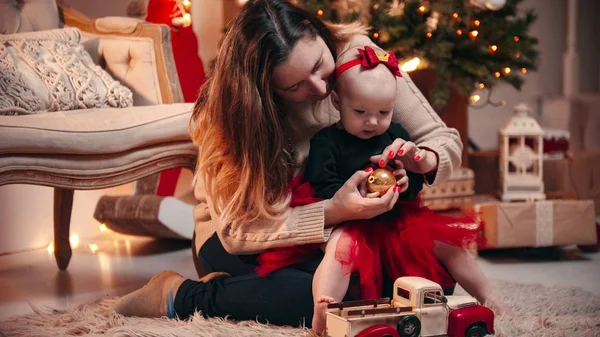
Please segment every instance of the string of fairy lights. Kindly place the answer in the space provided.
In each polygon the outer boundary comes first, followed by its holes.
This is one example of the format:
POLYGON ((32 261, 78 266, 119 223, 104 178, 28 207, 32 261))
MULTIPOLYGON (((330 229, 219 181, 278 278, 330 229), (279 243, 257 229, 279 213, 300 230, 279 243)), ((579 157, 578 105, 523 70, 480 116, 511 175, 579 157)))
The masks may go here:
MULTIPOLYGON (((469 24, 465 25, 459 25, 465 18, 455 11, 448 20, 453 20, 457 23, 449 25, 455 27, 455 35, 460 36, 467 34, 469 40, 476 41, 480 36, 480 30, 485 24, 484 20, 479 19, 469 20, 469 24)), ((430 0, 421 0, 416 10, 417 14, 422 16, 427 15, 426 22, 427 27, 423 33, 427 39, 433 38, 442 15, 430 6, 430 0)), ((487 105, 498 106, 506 104, 504 101, 495 102, 491 100, 491 91, 485 83, 480 82, 476 82, 468 101, 475 108, 480 108, 487 105), (487 93, 483 92, 485 89, 487 93)), ((431 64, 417 51, 414 52, 418 55, 399 60, 400 67, 407 72, 428 68, 431 64)), ((484 10, 495 11, 500 9, 506 4, 506 0, 469 0, 470 4, 484 10)), ((405 15, 405 0, 392 0, 387 3, 387 15, 392 16, 398 16, 405 15)), ((496 79, 513 74, 516 70, 525 75, 529 70, 525 67, 514 69, 505 64, 491 74, 496 79)), ((390 33, 384 29, 388 27, 381 27, 376 30, 371 32, 374 41, 385 43, 389 38, 390 33)), ((487 49, 490 55, 494 55, 500 51, 500 45, 491 43, 487 49)), ((329 10, 323 7, 316 10, 317 16, 322 17, 327 14, 329 10)), ((517 50, 513 55, 516 60, 521 59, 521 54, 517 50)), ((516 34, 512 38, 515 43, 519 42, 521 38, 516 34)), ((377 2, 373 5, 373 10, 377 10, 380 6, 381 2, 377 2)), ((348 4, 354 3, 358 3, 358 0, 347 0, 348 4)))
MULTIPOLYGON (((72 249, 79 249, 82 244, 82 240, 78 234, 72 233, 69 237, 69 242, 72 249)), ((87 242, 87 248, 91 251, 89 252, 95 253, 99 251, 99 244, 95 242, 87 242)), ((104 224, 99 224, 99 231, 104 234, 112 233, 108 227, 104 224)), ((54 240, 47 245, 46 249, 50 254, 55 251, 54 240)))
POLYGON ((171 22, 173 26, 178 27, 189 27, 192 23, 192 17, 190 11, 192 4, 190 0, 174 0, 175 4, 174 5, 174 11, 172 15, 172 20, 171 22))

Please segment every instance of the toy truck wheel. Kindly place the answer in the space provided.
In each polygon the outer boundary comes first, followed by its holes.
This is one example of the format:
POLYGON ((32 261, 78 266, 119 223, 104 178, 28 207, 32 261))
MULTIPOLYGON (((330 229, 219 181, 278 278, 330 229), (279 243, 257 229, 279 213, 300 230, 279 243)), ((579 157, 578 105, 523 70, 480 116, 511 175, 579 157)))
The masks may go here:
POLYGON ((381 324, 372 326, 358 333, 355 337, 400 337, 397 331, 392 327, 386 324, 381 324))
POLYGON ((401 337, 416 337, 420 335, 421 324, 418 318, 412 315, 403 316, 399 322, 398 321, 397 330, 401 337))
POLYGON ((465 337, 483 337, 488 334, 486 333, 488 332, 486 326, 482 323, 476 323, 469 326, 465 333, 465 337))

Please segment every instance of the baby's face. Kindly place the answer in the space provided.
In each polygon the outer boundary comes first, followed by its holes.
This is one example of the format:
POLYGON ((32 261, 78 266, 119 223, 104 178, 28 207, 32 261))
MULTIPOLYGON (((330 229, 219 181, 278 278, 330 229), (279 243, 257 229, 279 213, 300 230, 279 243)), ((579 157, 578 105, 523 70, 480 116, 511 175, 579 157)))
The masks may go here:
POLYGON ((387 81, 381 85, 357 82, 358 83, 345 83, 334 91, 333 96, 334 103, 340 112, 341 123, 347 132, 361 139, 366 139, 383 134, 389 127, 391 122, 396 95, 396 85, 395 80, 393 82, 387 81))

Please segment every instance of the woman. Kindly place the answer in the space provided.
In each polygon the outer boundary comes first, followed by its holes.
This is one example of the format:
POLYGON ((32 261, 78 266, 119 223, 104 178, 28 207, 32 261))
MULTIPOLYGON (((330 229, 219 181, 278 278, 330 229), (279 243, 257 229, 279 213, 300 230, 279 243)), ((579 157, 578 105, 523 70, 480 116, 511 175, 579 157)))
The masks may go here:
MULTIPOLYGON (((193 113, 191 124, 192 137, 200 149, 194 193, 199 202, 195 210, 195 244, 202 269, 209 274, 199 281, 186 280, 172 271, 159 273, 143 288, 123 298, 114 308, 124 315, 186 317, 198 310, 205 315, 245 320, 259 319, 282 325, 297 325, 304 319, 309 326, 313 310, 311 287, 312 277, 323 255, 316 255, 307 262, 277 271, 263 279, 254 273, 256 254, 269 248, 326 242, 333 227, 343 221, 372 218, 391 209, 399 195, 391 189, 380 198, 368 199, 359 195, 358 188, 370 174, 365 171, 357 171, 331 199, 305 206, 290 208, 288 185, 293 176, 302 174, 310 138, 320 129, 337 121, 340 117, 328 98, 337 54, 349 48, 373 44, 358 26, 327 26, 313 15, 282 0, 255 0, 247 3, 230 27, 217 56, 213 73, 203 87, 193 113)), ((445 126, 406 74, 397 79, 398 95, 392 118, 404 126, 415 143, 398 139, 373 160, 381 166, 397 157, 403 161, 407 170, 424 174, 429 184, 445 180, 460 163, 462 145, 457 131, 445 126)), ((453 248, 440 243, 435 253, 443 264, 453 248)), ((454 275, 461 284, 484 275, 454 275)), ((391 290, 391 279, 385 288, 391 290)))

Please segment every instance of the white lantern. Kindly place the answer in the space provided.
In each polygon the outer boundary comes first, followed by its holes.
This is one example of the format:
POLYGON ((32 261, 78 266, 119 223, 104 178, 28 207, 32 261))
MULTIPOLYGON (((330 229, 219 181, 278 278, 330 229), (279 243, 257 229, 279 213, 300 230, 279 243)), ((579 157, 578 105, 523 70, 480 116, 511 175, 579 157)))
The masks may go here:
POLYGON ((503 201, 524 200, 532 201, 545 199, 543 177, 543 131, 535 119, 530 116, 531 108, 527 105, 522 103, 515 107, 514 114, 499 131, 500 139, 500 177, 501 197, 503 201))

